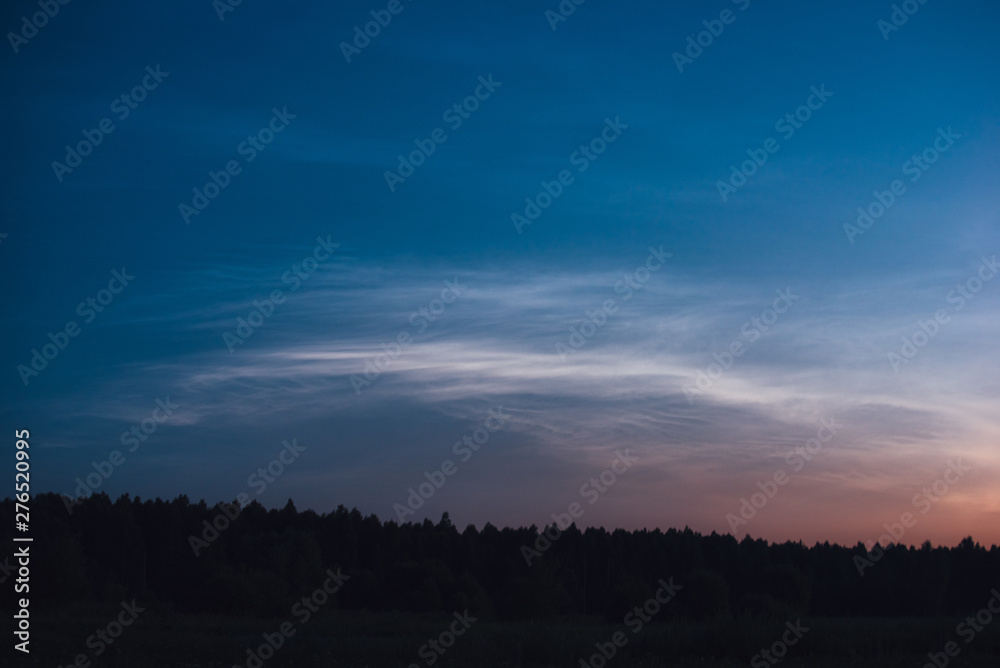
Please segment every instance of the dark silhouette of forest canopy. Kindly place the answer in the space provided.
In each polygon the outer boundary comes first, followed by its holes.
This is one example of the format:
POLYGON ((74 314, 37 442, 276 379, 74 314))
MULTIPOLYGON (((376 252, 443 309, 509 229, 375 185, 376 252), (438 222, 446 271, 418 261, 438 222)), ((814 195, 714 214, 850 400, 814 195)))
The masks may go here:
MULTIPOLYGON (((250 505, 191 503, 188 498, 143 500, 126 495, 114 501, 102 493, 78 501, 69 512, 60 495, 43 493, 32 500, 36 550, 32 564, 32 597, 43 607, 90 601, 116 602, 136 597, 167 610, 271 617, 286 614, 291 603, 321 583, 331 569, 348 577, 332 603, 336 608, 425 612, 468 611, 491 618, 517 620, 585 614, 616 620, 650 596, 660 580, 680 584, 678 596, 658 619, 710 620, 717 617, 747 615, 792 619, 800 615, 836 617, 917 617, 957 615, 980 607, 1000 584, 1000 546, 982 547, 969 537, 952 547, 890 545, 870 552, 862 545, 784 543, 683 530, 615 530, 548 527, 457 529, 445 513, 439 522, 399 523, 339 507, 331 513, 299 512, 290 499, 283 509, 268 510, 254 501, 250 505)), ((4 499, 7 512, 13 516, 13 499, 4 499)), ((0 563, 7 575, 11 561, 0 563)))

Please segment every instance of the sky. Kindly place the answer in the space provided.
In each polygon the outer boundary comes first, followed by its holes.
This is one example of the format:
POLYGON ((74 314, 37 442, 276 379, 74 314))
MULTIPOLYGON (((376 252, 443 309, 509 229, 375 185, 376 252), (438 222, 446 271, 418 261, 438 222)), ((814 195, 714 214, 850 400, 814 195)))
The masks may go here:
POLYGON ((1 9, 6 129, 0 161, 0 265, 4 293, 0 426, 30 432, 32 492, 220 500, 247 499, 327 513, 341 504, 396 521, 438 520, 447 511, 455 525, 544 526, 571 512, 579 527, 683 528, 784 541, 870 543, 895 528, 897 542, 955 544, 969 534, 983 544, 1000 543, 1000 440, 997 332, 1000 327, 1000 129, 999 6, 991 1, 802 3, 743 0, 644 2, 296 2, 67 3, 45 15, 38 3, 16 0, 1 9))

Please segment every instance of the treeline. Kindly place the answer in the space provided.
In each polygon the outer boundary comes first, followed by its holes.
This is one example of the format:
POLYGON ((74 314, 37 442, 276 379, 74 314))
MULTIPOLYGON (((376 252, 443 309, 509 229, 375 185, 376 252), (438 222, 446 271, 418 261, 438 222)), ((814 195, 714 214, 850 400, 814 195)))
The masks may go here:
MULTIPOLYGON (((103 492, 79 501, 69 513, 60 495, 46 494, 32 498, 31 605, 54 607, 80 601, 116 602, 135 597, 166 610, 265 616, 285 616, 293 602, 323 582, 327 568, 339 568, 350 577, 332 605, 347 609, 451 612, 461 610, 502 619, 544 618, 560 615, 597 614, 615 622, 650 598, 661 579, 681 585, 680 593, 658 617, 703 620, 719 616, 746 614, 787 619, 796 616, 930 616, 963 614, 982 607, 1000 583, 1000 547, 986 549, 967 537, 957 547, 894 546, 869 554, 864 546, 782 544, 718 534, 702 535, 690 530, 636 531, 548 527, 548 538, 537 528, 454 527, 445 513, 440 521, 400 524, 339 507, 332 513, 298 512, 290 500, 282 510, 267 510, 255 501, 247 506, 192 504, 185 495, 169 501, 122 497, 114 502, 103 492)), ((6 579, 14 577, 15 559, 0 561, 6 579)), ((6 518, 14 517, 14 500, 3 500, 6 518)), ((9 525, 3 543, 12 545, 9 525)))

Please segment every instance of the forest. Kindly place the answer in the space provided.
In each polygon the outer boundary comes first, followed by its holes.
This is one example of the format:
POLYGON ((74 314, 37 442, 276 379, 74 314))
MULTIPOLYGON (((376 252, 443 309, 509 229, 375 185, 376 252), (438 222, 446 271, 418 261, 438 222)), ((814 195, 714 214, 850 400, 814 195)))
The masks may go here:
MULTIPOLYGON (((396 523, 340 506, 331 513, 299 512, 290 499, 282 509, 268 510, 254 501, 241 509, 237 503, 192 503, 185 495, 169 501, 123 496, 114 501, 101 492, 69 506, 59 494, 41 494, 33 499, 32 599, 39 607, 50 608, 80 601, 117 603, 134 597, 175 612, 267 617, 285 615, 292 604, 323 580, 328 569, 348 575, 332 605, 349 610, 452 613, 459 610, 499 620, 545 619, 568 615, 598 615, 613 622, 650 597, 660 580, 680 584, 679 593, 659 618, 701 621, 734 614, 789 620, 802 615, 829 617, 929 617, 959 615, 981 608, 1000 583, 1000 546, 985 547, 968 537, 955 546, 876 546, 784 543, 675 529, 630 531, 569 527, 456 528, 446 512, 439 521, 396 523)), ((0 563, 0 575, 9 579, 16 569, 10 556, 0 563)), ((13 499, 4 500, 5 512, 13 517, 13 499)))

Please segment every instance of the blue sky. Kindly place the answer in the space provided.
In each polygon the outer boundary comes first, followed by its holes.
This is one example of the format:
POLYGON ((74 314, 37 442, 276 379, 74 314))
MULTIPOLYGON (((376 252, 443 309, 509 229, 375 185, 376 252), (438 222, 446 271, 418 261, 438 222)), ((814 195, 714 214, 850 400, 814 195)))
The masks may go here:
MULTIPOLYGON (((8 36, 1 77, 8 95, 0 258, 5 286, 2 425, 33 432, 33 490, 69 493, 116 449, 125 459, 97 488, 112 494, 232 500, 293 438, 307 449, 255 498, 271 507, 294 501, 322 512, 343 504, 385 517, 448 458, 458 469, 408 520, 450 512, 455 523, 541 525, 579 496, 579 488, 627 447, 639 460, 589 507, 581 525, 683 527, 785 539, 873 540, 959 457, 971 465, 911 530, 905 541, 999 540, 996 351, 1000 281, 990 281, 999 247, 1000 88, 996 82, 998 6, 988 1, 928 1, 891 33, 892 3, 586 2, 552 28, 553 3, 409 2, 348 63, 341 46, 388 4, 244 3, 220 17, 212 3, 65 5, 26 41, 8 36), (458 461, 452 447, 500 407, 512 417, 467 461, 458 461), (745 525, 725 519, 781 469, 791 478, 745 525), (441 128, 446 136, 404 182, 388 188, 385 175, 441 128), (179 406, 131 453, 120 438, 168 398, 179 406), (842 427, 799 471, 785 458, 832 417, 842 427), (115 126, 71 172, 52 167, 104 120, 115 126), (517 229, 511 218, 560 178, 568 183, 531 224, 517 229), (280 302, 247 339, 226 346, 239 324, 278 289, 280 302), (80 329, 36 375, 30 360, 72 320, 80 329), (115 270, 135 276, 97 313, 78 306, 107 288, 115 270), (754 154, 767 157, 724 202, 718 186, 754 154), (213 174, 226 184, 198 215, 182 215, 213 174), (893 203, 861 234, 847 228, 880 197, 893 203), (714 27, 713 39, 679 71, 674 54, 714 27), (361 383, 367 365, 402 335, 401 353, 361 383), (125 118, 120 96, 147 84, 125 118), (934 334, 904 357, 920 323, 934 334), (570 338, 597 309, 590 336, 570 338), (778 122, 799 113, 792 136, 778 122), (453 105, 469 105, 457 128, 453 105), (721 369, 735 343, 742 351, 721 369)), ((0 12, 4 33, 22 32, 39 5, 18 1, 0 12)))

